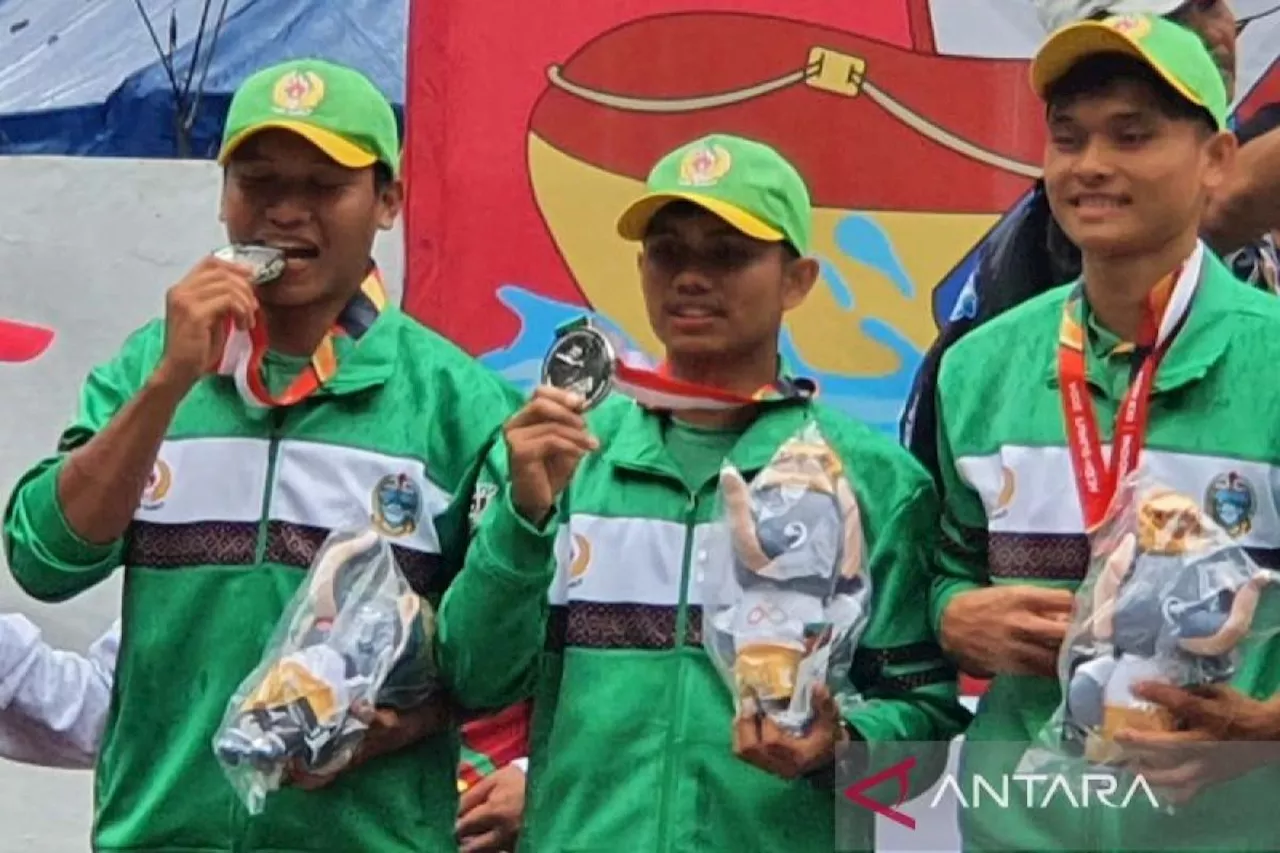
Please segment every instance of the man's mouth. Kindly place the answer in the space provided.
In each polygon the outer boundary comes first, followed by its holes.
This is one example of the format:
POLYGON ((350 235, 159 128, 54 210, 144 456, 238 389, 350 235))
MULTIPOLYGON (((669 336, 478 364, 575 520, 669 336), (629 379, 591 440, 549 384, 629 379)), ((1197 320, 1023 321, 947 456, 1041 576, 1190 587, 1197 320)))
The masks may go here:
POLYGON ((318 257, 320 252, 318 247, 311 243, 288 241, 264 240, 258 244, 279 250, 290 260, 308 260, 318 257))
POLYGON ((1082 211, 1116 210, 1129 204, 1129 200, 1124 196, 1096 193, 1084 193, 1070 199, 1071 206, 1082 211))
POLYGON ((682 319, 708 319, 720 316, 719 312, 707 306, 687 305, 679 305, 668 308, 668 312, 671 316, 682 319))

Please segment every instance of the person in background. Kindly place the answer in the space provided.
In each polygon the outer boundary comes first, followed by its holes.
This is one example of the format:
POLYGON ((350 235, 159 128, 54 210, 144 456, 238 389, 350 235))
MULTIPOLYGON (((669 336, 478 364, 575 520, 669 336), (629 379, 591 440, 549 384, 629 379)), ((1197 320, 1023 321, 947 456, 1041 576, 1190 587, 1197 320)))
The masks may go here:
MULTIPOLYGON (((922 360, 905 403, 899 438, 938 479, 936 395, 939 366, 946 351, 970 331, 1030 298, 1077 278, 1081 269, 1080 253, 1054 218, 1041 180, 980 245, 976 268, 957 299, 955 310, 922 360)), ((1202 228, 1207 244, 1222 255, 1239 279, 1274 293, 1280 288, 1280 258, 1270 232, 1280 226, 1280 133, 1272 124, 1264 131, 1257 124, 1247 133, 1240 130, 1241 151, 1231 178, 1212 196, 1202 228)), ((1227 0, 1036 0, 1040 19, 1047 33, 1078 20, 1132 13, 1162 15, 1196 32, 1204 41, 1232 94, 1236 73, 1236 40, 1239 24, 1227 0)))

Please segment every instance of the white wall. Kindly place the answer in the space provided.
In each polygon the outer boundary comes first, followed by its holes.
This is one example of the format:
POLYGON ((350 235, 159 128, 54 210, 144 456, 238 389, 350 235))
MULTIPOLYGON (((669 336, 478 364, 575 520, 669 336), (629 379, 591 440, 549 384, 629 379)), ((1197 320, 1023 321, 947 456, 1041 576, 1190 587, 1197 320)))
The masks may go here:
MULTIPOLYGON (((56 329, 53 346, 37 361, 22 365, 0 364, 0 492, 6 497, 16 477, 35 460, 48 453, 74 408, 78 385, 94 362, 110 357, 127 333, 163 311, 163 294, 200 256, 225 242, 216 216, 220 174, 213 163, 41 158, 0 158, 0 316, 56 329)), ((88 849, 91 774, 33 769, 0 761, 0 853, 69 853, 88 849)), ((118 578, 66 603, 50 606, 33 602, 14 585, 0 555, 0 612, 22 611, 45 630, 54 646, 82 650, 105 629, 120 607, 118 578)), ((376 252, 394 301, 399 301, 402 274, 401 235, 398 229, 383 236, 376 252)))

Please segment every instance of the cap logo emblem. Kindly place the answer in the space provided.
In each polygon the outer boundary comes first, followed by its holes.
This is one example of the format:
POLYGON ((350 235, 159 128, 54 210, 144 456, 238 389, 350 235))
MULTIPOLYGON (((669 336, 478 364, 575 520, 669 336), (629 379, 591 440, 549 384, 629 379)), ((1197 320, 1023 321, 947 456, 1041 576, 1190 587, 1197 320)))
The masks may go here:
POLYGON ((729 172, 732 162, 731 154, 724 148, 718 145, 701 145, 692 149, 684 155, 680 167, 680 183, 685 186, 710 186, 715 184, 729 172))
POLYGON ((273 91, 273 104, 277 112, 293 116, 305 116, 311 114, 325 97, 325 85, 320 76, 313 72, 292 71, 283 75, 277 82, 273 91))
POLYGON ((1104 21, 1105 25, 1117 32, 1134 39, 1139 39, 1147 35, 1151 28, 1150 20, 1144 16, 1129 14, 1109 17, 1104 21))

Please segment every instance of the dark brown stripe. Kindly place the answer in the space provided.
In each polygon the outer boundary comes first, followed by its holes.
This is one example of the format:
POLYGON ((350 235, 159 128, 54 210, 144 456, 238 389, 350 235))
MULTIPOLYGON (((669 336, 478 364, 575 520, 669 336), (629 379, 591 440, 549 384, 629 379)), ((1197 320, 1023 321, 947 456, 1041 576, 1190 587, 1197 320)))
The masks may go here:
POLYGON ((176 524, 133 522, 126 537, 124 559, 125 565, 164 569, 175 569, 200 565, 232 566, 254 564, 258 527, 257 523, 203 522, 176 524))
POLYGON ((992 533, 989 538, 989 565, 991 578, 1068 581, 1082 581, 1086 575, 1089 561, 1089 543, 1085 534, 1034 534, 992 533))
POLYGON ((883 677, 872 684, 872 689, 894 692, 907 692, 933 684, 957 681, 958 673, 954 667, 946 665, 941 665, 929 669, 907 674, 883 677))
MULTIPOLYGON (((648 605, 629 603, 572 602, 567 605, 558 605, 551 608, 547 637, 547 649, 561 651, 567 647, 599 649, 662 650, 673 649, 678 609, 674 606, 648 605)), ((702 641, 701 609, 690 605, 687 610, 685 645, 700 646, 702 641)))
POLYGON ((309 568, 316 554, 330 531, 324 528, 293 524, 276 521, 269 521, 264 559, 268 562, 305 569, 309 568))
MULTIPOLYGON (((324 528, 271 521, 268 525, 267 542, 265 554, 266 561, 306 569, 311 565, 319 549, 331 531, 324 528)), ((440 570, 442 562, 440 555, 427 553, 392 544, 391 548, 399 566, 415 592, 421 595, 442 592, 448 581, 440 570)))
POLYGON ((865 667, 876 670, 891 666, 905 666, 936 662, 944 659, 940 646, 934 640, 925 640, 903 645, 883 648, 860 648, 856 651, 853 664, 855 669, 865 667))

